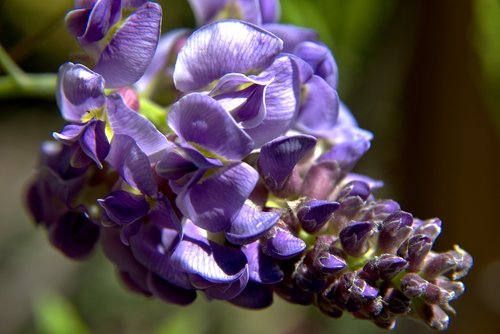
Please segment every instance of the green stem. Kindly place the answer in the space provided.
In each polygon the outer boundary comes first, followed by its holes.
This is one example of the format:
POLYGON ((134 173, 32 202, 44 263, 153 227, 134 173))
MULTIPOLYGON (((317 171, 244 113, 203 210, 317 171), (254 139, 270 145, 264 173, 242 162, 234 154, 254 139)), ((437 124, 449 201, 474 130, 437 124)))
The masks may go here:
POLYGON ((26 97, 31 97, 48 98, 53 99, 56 88, 57 75, 48 73, 40 74, 27 74, 13 61, 1 44, 0 46, 0 68, 8 75, 4 76, 0 76, 0 100, 9 98, 26 97))
POLYGON ((24 81, 28 80, 26 74, 11 58, 5 49, 0 44, 0 67, 18 83, 18 85, 23 85, 24 81))
POLYGON ((57 75, 49 73, 35 74, 27 74, 23 72, 21 80, 19 76, 10 75, 6 76, 0 76, 0 100, 23 97, 30 97, 52 99, 55 97, 57 75))

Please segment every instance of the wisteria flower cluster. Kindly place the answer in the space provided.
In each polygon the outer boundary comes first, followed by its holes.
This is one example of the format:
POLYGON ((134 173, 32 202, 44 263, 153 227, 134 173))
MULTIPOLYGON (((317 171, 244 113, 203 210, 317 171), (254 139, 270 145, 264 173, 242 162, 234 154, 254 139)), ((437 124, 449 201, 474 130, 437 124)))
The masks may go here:
POLYGON ((179 29, 160 36, 162 10, 157 3, 141 0, 75 0, 75 8, 66 15, 67 28, 86 52, 86 65, 68 62, 59 68, 57 102, 67 125, 42 146, 40 163, 27 195, 27 202, 36 223, 46 228, 51 243, 70 258, 82 259, 88 256, 98 243, 117 268, 121 278, 131 290, 183 306, 194 301, 198 293, 248 308, 260 309, 272 304, 274 293, 292 303, 315 306, 329 317, 340 317, 344 311, 388 329, 394 327, 398 317, 417 317, 434 329, 445 329, 454 310, 448 303, 465 292, 460 280, 472 266, 472 257, 458 246, 442 254, 431 249, 442 228, 440 219, 420 220, 402 210, 396 201, 376 199, 372 193, 383 183, 352 171, 356 163, 368 151, 373 134, 360 128, 337 94, 338 69, 332 54, 313 30, 278 23, 280 12, 278 0, 190 0, 199 28, 195 30, 179 29))

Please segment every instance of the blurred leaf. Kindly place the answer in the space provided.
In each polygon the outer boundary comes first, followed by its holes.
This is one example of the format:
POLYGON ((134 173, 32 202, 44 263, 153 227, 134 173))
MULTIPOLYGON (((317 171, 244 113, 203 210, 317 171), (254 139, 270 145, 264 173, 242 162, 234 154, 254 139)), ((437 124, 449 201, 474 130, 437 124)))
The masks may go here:
POLYGON ((203 331, 202 325, 204 324, 204 321, 201 321, 200 312, 194 308, 189 309, 183 309, 167 316, 163 322, 159 324, 157 328, 153 332, 153 334, 174 334, 197 333, 202 333, 203 331))
POLYGON ((49 293, 45 293, 37 298, 35 302, 34 309, 35 326, 38 333, 45 334, 65 334, 69 333, 74 334, 84 334, 89 333, 73 306, 61 295, 54 292, 49 293))
POLYGON ((491 115, 496 124, 497 133, 500 137, 500 95, 497 93, 500 86, 500 39, 499 35, 500 29, 500 0, 479 0, 475 2, 475 40, 478 53, 482 63, 483 71, 486 81, 488 94, 486 94, 489 99, 491 115))
POLYGON ((282 21, 316 30, 320 36, 320 40, 332 49, 340 70, 340 83, 341 95, 347 95, 354 81, 362 70, 362 63, 367 60, 366 54, 372 49, 374 44, 385 38, 380 36, 381 26, 391 17, 398 3, 396 0, 379 1, 367 0, 333 0, 329 1, 311 0, 288 0, 281 1, 282 9, 282 21))

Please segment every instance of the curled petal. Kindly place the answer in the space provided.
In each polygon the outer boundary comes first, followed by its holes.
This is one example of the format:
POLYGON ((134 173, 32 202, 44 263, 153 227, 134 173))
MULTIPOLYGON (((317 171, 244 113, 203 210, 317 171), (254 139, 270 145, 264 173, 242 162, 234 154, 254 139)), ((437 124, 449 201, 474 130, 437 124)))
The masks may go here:
POLYGON ((316 269, 323 273, 334 273, 339 271, 346 267, 347 265, 344 259, 339 256, 333 254, 327 253, 320 253, 318 257, 315 260, 314 265, 316 269))
POLYGON ((240 294, 246 286, 248 282, 249 277, 248 270, 244 270, 237 280, 229 283, 216 284, 212 284, 204 288, 204 292, 209 299, 229 300, 234 298, 240 294))
POLYGON ((294 53, 296 55, 307 62, 314 69, 314 73, 325 80, 332 88, 336 89, 338 81, 338 70, 337 65, 329 48, 326 46, 316 42, 306 41, 301 43, 295 48, 294 53))
POLYGON ((274 59, 282 50, 282 41, 272 34, 256 26, 241 21, 231 20, 213 22, 195 31, 188 39, 185 46, 180 51, 174 71, 174 81, 177 89, 186 92, 199 89, 228 73, 245 73, 264 69, 271 64, 274 59))
POLYGON ((84 8, 71 11, 68 13, 65 19, 69 32, 75 36, 80 44, 86 45, 103 39, 111 27, 120 20, 121 14, 121 0, 97 0, 91 8, 84 8))
POLYGON ((257 239, 278 222, 280 215, 275 212, 264 212, 245 204, 240 211, 229 227, 225 232, 227 240, 235 244, 246 244, 257 239))
POLYGON ((66 145, 69 145, 73 143, 78 140, 80 136, 86 125, 84 124, 70 124, 72 123, 65 125, 61 133, 57 133, 55 132, 52 134, 54 138, 55 139, 60 142, 66 145))
POLYGON ((274 77, 274 80, 267 87, 265 94, 265 119, 256 127, 245 129, 255 142, 256 147, 260 147, 267 142, 283 134, 290 129, 297 115, 298 108, 300 97, 300 85, 299 74, 294 61, 288 56, 281 56, 275 60, 271 66, 261 73, 261 77, 274 77))
POLYGON ((220 171, 188 189, 177 197, 176 202, 181 211, 197 225, 211 232, 218 232, 227 229, 231 223, 237 216, 244 203, 254 188, 258 178, 257 172, 251 167, 245 163, 234 163, 220 170, 220 171))
POLYGON ((108 96, 106 104, 109 124, 112 130, 115 135, 126 135, 132 138, 140 150, 152 160, 162 154, 174 144, 169 143, 164 135, 145 117, 126 106, 122 98, 119 94, 112 94, 108 96))
POLYGON ((353 222, 347 226, 340 232, 339 236, 343 249, 350 255, 356 257, 360 256, 366 252, 368 247, 368 242, 369 238, 373 235, 374 231, 374 226, 372 222, 353 222))
POLYGON ((279 137, 264 145, 261 149, 258 161, 259 171, 267 186, 273 191, 281 189, 297 163, 303 158, 314 148, 316 141, 314 137, 306 135, 297 135, 289 137, 279 137))
POLYGON ((229 114, 219 103, 209 96, 198 93, 193 93, 185 96, 172 106, 168 116, 168 123, 173 130, 185 141, 199 145, 219 155, 232 159, 239 160, 249 154, 253 148, 253 142, 249 136, 242 130, 238 126, 234 120, 229 114))
POLYGON ((337 121, 339 102, 337 93, 323 79, 316 75, 314 75, 304 86, 302 101, 296 125, 300 129, 311 134, 321 133, 321 131, 330 130, 334 127, 337 121))
POLYGON ((226 110, 230 112, 237 122, 240 122, 242 127, 247 128, 251 128, 259 125, 266 116, 265 93, 266 95, 267 86, 275 79, 271 76, 267 77, 258 77, 248 76, 238 73, 230 73, 221 78, 216 86, 210 93, 226 110), (242 90, 241 87, 247 87, 242 90))
POLYGON ((104 87, 104 80, 102 76, 92 71, 83 65, 79 64, 74 64, 69 62, 64 64, 59 68, 57 84, 58 88, 56 92, 56 99, 64 119, 71 122, 82 123, 82 118, 86 113, 102 108, 105 102, 104 87))
POLYGON ((294 236, 290 233, 280 228, 276 228, 276 234, 266 240, 266 241, 262 246, 262 251, 266 254, 274 258, 279 259, 286 259, 291 258, 301 253, 306 247, 306 245, 304 241, 294 236))
POLYGON ((335 210, 339 209, 339 203, 322 200, 311 200, 301 205, 297 213, 297 216, 302 226, 306 232, 313 233, 319 230, 323 226, 325 225, 335 210))
POLYGON ((196 227, 190 221, 186 221, 184 228, 185 234, 183 239, 173 253, 170 260, 172 265, 189 274, 195 274, 212 283, 228 283, 233 282, 239 279, 246 269, 247 263, 246 257, 240 250, 230 247, 224 246, 208 240, 202 235, 203 231, 196 227))
POLYGON ((93 120, 85 127, 80 138, 80 146, 83 152, 89 157, 97 164, 98 168, 102 169, 103 167, 102 163, 107 155, 110 149, 110 145, 107 138, 105 134, 105 122, 97 120, 93 120))
POLYGON ((156 165, 155 168, 157 174, 169 180, 176 180, 190 173, 197 171, 204 171, 210 168, 218 167, 222 167, 223 165, 218 159, 207 158, 198 151, 197 150, 187 146, 178 146, 168 151, 156 165))
POLYGON ((110 151, 106 159, 110 164, 129 185, 139 190, 144 194, 149 195, 155 195, 158 191, 157 186, 150 164, 149 160, 145 153, 142 151, 131 137, 117 133, 113 138, 110 151))
POLYGON ((391 253, 396 251, 405 240, 409 237, 412 232, 413 216, 409 213, 402 211, 398 210, 390 215, 382 222, 382 226, 379 233, 378 246, 383 252, 387 253, 391 253))
POLYGON ((260 244, 257 240, 241 248, 247 258, 249 267, 249 274, 251 280, 259 283, 268 284, 273 284, 283 280, 284 274, 274 259, 261 252, 260 248, 260 244))
POLYGON ((91 254, 98 239, 100 230, 99 226, 92 222, 84 212, 70 211, 62 215, 56 223, 49 226, 49 237, 52 244, 67 256, 74 259, 83 259, 91 254))
POLYGON ((271 23, 264 26, 265 29, 271 32, 283 40, 284 46, 283 52, 292 53, 297 46, 304 41, 313 41, 318 39, 318 34, 315 30, 294 26, 296 25, 287 24, 271 23))
POLYGON ((149 1, 145 6, 141 7, 129 17, 122 27, 118 30, 101 54, 94 70, 102 75, 106 80, 106 87, 111 88, 115 88, 129 85, 137 81, 144 73, 151 61, 157 46, 160 34, 161 18, 162 14, 160 5, 149 1))
POLYGON ((137 195, 123 191, 115 191, 103 199, 99 199, 98 202, 106 212, 107 216, 114 222, 120 225, 126 225, 139 219, 146 215, 149 210, 149 206, 143 195, 137 195))

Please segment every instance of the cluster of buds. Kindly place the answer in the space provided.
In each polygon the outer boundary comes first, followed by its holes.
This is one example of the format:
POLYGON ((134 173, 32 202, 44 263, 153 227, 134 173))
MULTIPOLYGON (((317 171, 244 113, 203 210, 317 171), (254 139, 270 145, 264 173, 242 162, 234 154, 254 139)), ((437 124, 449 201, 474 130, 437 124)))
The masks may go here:
POLYGON ((67 25, 86 53, 87 65, 68 63, 61 66, 58 78, 57 102, 67 125, 49 142, 44 143, 37 173, 29 188, 26 201, 35 221, 47 229, 51 243, 70 258, 85 259, 98 243, 117 268, 122 280, 131 290, 184 306, 194 301, 198 293, 248 308, 260 309, 272 304, 274 293, 295 304, 313 304, 330 317, 338 317, 345 311, 385 328, 393 328, 398 317, 417 317, 435 329, 446 329, 452 309, 448 302, 462 294, 465 286, 457 280, 467 274, 473 259, 457 245, 453 251, 438 254, 430 249, 441 230, 440 219, 421 221, 401 209, 395 201, 376 199, 372 192, 382 186, 382 182, 351 172, 358 160, 369 150, 372 133, 359 128, 353 116, 337 95, 338 71, 332 54, 313 30, 278 23, 280 6, 276 0, 190 1, 200 27, 194 31, 180 29, 160 37, 161 7, 152 1, 80 0, 66 18, 67 25))

